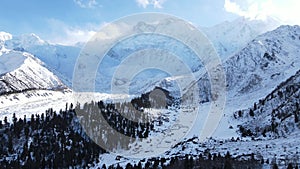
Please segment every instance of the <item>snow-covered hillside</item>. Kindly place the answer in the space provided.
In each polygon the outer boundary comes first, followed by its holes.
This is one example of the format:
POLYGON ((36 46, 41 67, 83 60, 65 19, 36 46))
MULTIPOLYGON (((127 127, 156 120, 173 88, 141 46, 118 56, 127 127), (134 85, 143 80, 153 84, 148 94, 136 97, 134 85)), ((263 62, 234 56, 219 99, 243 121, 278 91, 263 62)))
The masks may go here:
POLYGON ((278 84, 296 73, 296 72, 300 66, 300 58, 299 60, 300 52, 300 26, 282 26, 275 30, 264 34, 263 34, 251 42, 241 51, 226 61, 224 65, 225 69, 226 69, 228 89, 235 91, 231 94, 247 94, 253 92, 257 92, 261 90, 266 90, 268 93, 274 89, 278 84))
POLYGON ((42 62, 35 58, 29 53, 11 50, 4 53, 0 56, 0 94, 19 92, 26 90, 39 89, 57 89, 64 88, 63 83, 51 72, 47 69, 41 65, 42 62))
POLYGON ((240 129, 241 133, 246 136, 267 137, 280 137, 282 136, 287 137, 293 132, 299 132, 300 126, 299 120, 300 112, 299 100, 300 96, 300 69, 296 74, 281 84, 274 90, 264 98, 254 103, 252 107, 248 109, 235 112, 234 115, 235 119, 242 121, 240 129))
MULTIPOLYGON (((299 60, 300 52, 300 26, 281 26, 273 31, 268 32, 259 36, 248 44, 238 53, 224 61, 223 65, 226 75, 226 80, 228 93, 228 97, 233 98, 237 96, 252 96, 248 99, 258 99, 264 97, 273 90, 280 83, 296 73, 300 66, 300 58, 299 60)), ((203 98, 208 98, 210 88, 209 83, 205 83, 209 80, 207 73, 205 76, 200 78, 199 83, 201 91, 200 96, 203 98)))
POLYGON ((259 35, 269 31, 273 30, 279 26, 280 22, 274 19, 269 17, 265 20, 252 20, 248 18, 241 17, 237 19, 232 21, 227 21, 214 26, 206 28, 206 27, 201 28, 202 30, 213 43, 219 55, 224 59, 234 54, 243 48, 249 42, 255 38, 259 35))

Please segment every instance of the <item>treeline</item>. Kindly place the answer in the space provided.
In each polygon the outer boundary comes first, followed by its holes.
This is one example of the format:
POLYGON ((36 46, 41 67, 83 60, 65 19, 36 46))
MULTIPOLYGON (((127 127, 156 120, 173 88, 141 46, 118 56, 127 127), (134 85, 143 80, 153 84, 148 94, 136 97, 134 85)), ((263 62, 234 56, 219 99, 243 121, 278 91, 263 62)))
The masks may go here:
POLYGON ((263 164, 259 161, 252 158, 248 160, 239 160, 232 158, 228 151, 223 157, 221 154, 213 154, 213 155, 209 153, 205 154, 193 155, 178 156, 167 158, 162 157, 160 158, 151 158, 147 160, 142 160, 136 164, 127 163, 125 166, 121 166, 118 164, 108 167, 105 165, 102 166, 101 169, 144 169, 142 168, 151 169, 239 169, 244 168, 258 169, 262 168, 263 164))
POLYGON ((4 122, 0 121, 0 164, 1 168, 66 168, 69 166, 87 166, 88 164, 98 160, 100 154, 106 152, 104 150, 87 137, 82 137, 82 133, 73 130, 74 120, 76 117, 74 109, 65 110, 58 113, 57 113, 51 109, 40 115, 33 115, 28 120, 26 116, 22 119, 16 119, 15 114, 12 118, 12 123, 8 123, 5 116, 4 122))
POLYGON ((84 131, 90 137, 99 145, 104 145, 107 150, 114 151, 117 149, 129 149, 129 145, 137 139, 147 138, 150 132, 150 131, 154 129, 154 123, 150 121, 143 122, 138 122, 138 118, 147 119, 148 115, 137 111, 130 103, 106 104, 101 101, 96 103, 92 102, 88 104, 84 104, 82 109, 78 104, 75 108, 76 113, 79 118, 80 123, 83 127, 84 131), (125 118, 123 113, 127 113, 125 118), (130 119, 137 119, 135 121, 130 119))

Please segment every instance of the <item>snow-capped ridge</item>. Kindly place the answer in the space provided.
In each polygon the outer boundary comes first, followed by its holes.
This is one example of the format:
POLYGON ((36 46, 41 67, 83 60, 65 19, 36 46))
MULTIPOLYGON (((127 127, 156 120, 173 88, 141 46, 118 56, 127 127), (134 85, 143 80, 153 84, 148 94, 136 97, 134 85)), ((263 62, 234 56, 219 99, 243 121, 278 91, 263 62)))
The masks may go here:
POLYGON ((64 84, 51 72, 41 65, 41 61, 30 54, 26 52, 22 52, 12 50, 0 56, 0 63, 1 67, 0 72, 0 95, 2 94, 20 92, 25 90, 40 89, 47 89, 52 90, 54 89, 65 88, 64 84))
MULTIPOLYGON (((264 96, 270 92, 280 83, 294 74, 300 66, 300 37, 300 26, 282 26, 274 30, 261 35, 250 42, 240 51, 231 57, 223 61, 223 66, 226 76, 227 88, 229 97, 234 97, 237 95, 247 95, 252 93, 256 93, 255 96, 257 99, 264 96)), ((210 96, 210 87, 208 74, 200 78, 199 83, 201 91, 200 92, 200 98, 203 98, 206 102, 210 96)))
POLYGON ((18 36, 12 36, 12 38, 7 40, 6 40, 5 44, 7 48, 12 49, 19 47, 25 48, 29 48, 33 46, 39 46, 47 44, 48 43, 40 38, 40 37, 33 33, 29 34, 25 34, 18 36))
POLYGON ((12 39, 12 35, 6 32, 1 31, 0 34, 0 55, 4 54, 2 53, 6 53, 10 50, 6 49, 4 44, 6 40, 8 40, 12 39))
POLYGON ((77 46, 68 46, 53 44, 41 39, 38 35, 31 33, 33 34, 26 34, 18 36, 13 36, 13 38, 5 41, 5 47, 10 50, 14 50, 23 52, 25 51, 30 53, 42 61, 44 66, 45 66, 54 73, 62 80, 63 80, 65 84, 70 85, 72 77, 75 62, 79 53, 81 48, 77 46))
POLYGON ((293 38, 294 41, 297 38, 299 39, 300 37, 299 38, 300 34, 299 36, 300 26, 298 25, 292 25, 294 26, 288 25, 282 25, 280 26, 276 29, 272 31, 267 31, 265 34, 261 35, 258 36, 257 39, 262 38, 268 36, 273 36, 275 38, 293 38), (295 37, 296 36, 297 36, 299 37, 295 37))
POLYGON ((244 47, 249 42, 255 38, 259 35, 268 31, 274 30, 276 28, 281 24, 278 20, 269 17, 264 20, 253 20, 245 17, 241 17, 237 19, 232 21, 227 21, 208 28, 202 28, 203 31, 212 42, 221 58, 225 59, 233 55, 244 47))
POLYGON ((0 41, 4 41, 12 39, 12 35, 9 33, 1 31, 0 34, 0 41))
POLYGON ((271 82, 277 80, 279 84, 281 79, 277 79, 275 80, 273 74, 276 73, 280 73, 287 78, 294 74, 300 65, 299 58, 300 37, 299 39, 300 31, 300 26, 282 26, 272 31, 271 31, 259 36, 251 42, 237 54, 230 58, 225 62, 225 65, 228 77, 236 76, 233 78, 227 78, 229 88, 236 86, 239 82, 244 81, 241 79, 247 79, 245 75, 249 73, 249 76, 256 75, 262 78, 266 83, 262 83, 262 86, 266 86, 271 83, 276 84, 277 83, 271 82), (239 80, 233 82, 232 80, 238 78, 239 80), (239 76, 243 74, 243 77, 239 76))

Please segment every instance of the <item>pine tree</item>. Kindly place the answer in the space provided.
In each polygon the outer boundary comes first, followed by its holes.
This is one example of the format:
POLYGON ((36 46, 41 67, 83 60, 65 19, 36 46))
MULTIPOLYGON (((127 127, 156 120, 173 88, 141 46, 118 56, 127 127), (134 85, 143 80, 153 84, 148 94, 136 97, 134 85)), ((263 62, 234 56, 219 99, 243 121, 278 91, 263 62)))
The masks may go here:
POLYGON ((249 114, 252 118, 254 115, 254 111, 251 109, 250 108, 249 114))
POLYGON ((293 169, 293 165, 290 163, 289 162, 287 169, 293 169))
POLYGON ((225 169, 233 169, 230 159, 226 159, 225 161, 224 168, 225 169))
POLYGON ((226 158, 228 158, 228 160, 231 156, 229 151, 227 151, 225 157, 226 158))
POLYGON ((212 156, 211 153, 208 153, 208 160, 212 160, 212 156))
POLYGON ((297 113, 297 109, 295 112, 294 110, 294 119, 295 123, 298 123, 299 121, 297 113))
POLYGON ((240 109, 238 112, 239 117, 242 117, 242 111, 240 109))
POLYGON ((274 162, 272 169, 279 169, 277 164, 275 163, 274 162))
POLYGON ((255 101, 253 109, 256 110, 257 109, 257 105, 255 101))
POLYGON ((126 168, 127 169, 132 169, 134 167, 129 163, 127 163, 126 168))
POLYGON ((4 124, 7 125, 8 125, 7 117, 5 115, 4 120, 4 124))
POLYGON ((14 125, 16 125, 17 120, 16 115, 14 112, 13 115, 12 120, 14 125))
POLYGON ((11 153, 13 153, 13 147, 12 136, 9 136, 8 141, 8 151, 11 153))

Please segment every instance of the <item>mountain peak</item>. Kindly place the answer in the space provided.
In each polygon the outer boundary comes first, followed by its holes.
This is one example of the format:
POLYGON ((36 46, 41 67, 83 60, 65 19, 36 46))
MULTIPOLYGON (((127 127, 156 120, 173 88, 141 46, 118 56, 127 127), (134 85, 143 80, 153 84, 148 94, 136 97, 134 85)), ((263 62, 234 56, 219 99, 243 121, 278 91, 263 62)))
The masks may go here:
POLYGON ((50 89, 63 88, 64 86, 62 82, 51 72, 46 68, 41 65, 41 61, 36 58, 32 55, 26 52, 22 52, 12 50, 4 54, 0 55, 0 95, 7 93, 16 92, 20 92, 25 90, 38 89, 50 89))
POLYGON ((40 37, 33 33, 29 33, 31 34, 25 34, 18 36, 12 36, 12 38, 5 41, 5 45, 8 49, 23 48, 29 48, 35 46, 39 46, 47 44, 48 43, 40 38, 40 37))
POLYGON ((258 38, 259 38, 263 40, 265 38, 278 39, 280 37, 282 39, 288 38, 292 38, 294 40, 299 39, 300 41, 300 33, 299 35, 300 30, 300 26, 296 25, 294 26, 286 25, 282 25, 278 27, 278 28, 273 31, 266 32, 266 33, 259 36, 258 38))
POLYGON ((232 21, 227 21, 209 28, 203 28, 203 30, 207 35, 214 45, 220 56, 225 59, 235 54, 236 52, 241 50, 245 46, 252 40, 261 34, 265 33, 265 32, 273 30, 279 26, 281 22, 279 22, 273 18, 269 17, 264 20, 258 20, 242 17, 240 17, 232 21))
POLYGON ((6 32, 0 31, 0 41, 3 41, 1 42, 12 39, 12 35, 6 32))
POLYGON ((292 25, 282 25, 278 27, 277 31, 294 31, 294 32, 300 29, 300 26, 298 25, 290 26, 292 25))
POLYGON ((29 33, 31 34, 24 34, 19 37, 19 39, 28 44, 41 45, 45 44, 46 42, 43 40, 37 35, 33 33, 29 33))
POLYGON ((1 56, 4 52, 5 53, 9 51, 6 49, 4 44, 6 40, 8 40, 12 39, 12 35, 6 32, 0 31, 0 54, 1 56))

